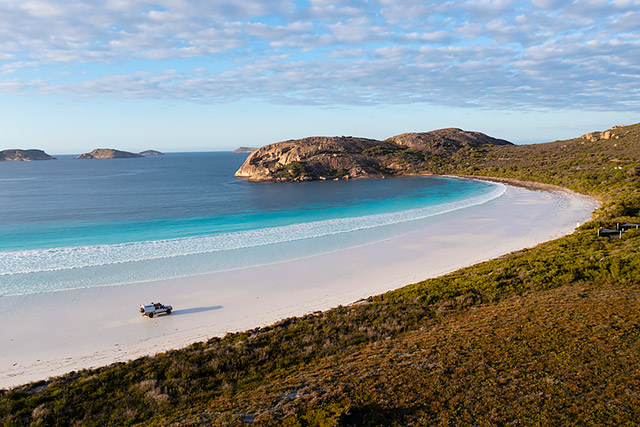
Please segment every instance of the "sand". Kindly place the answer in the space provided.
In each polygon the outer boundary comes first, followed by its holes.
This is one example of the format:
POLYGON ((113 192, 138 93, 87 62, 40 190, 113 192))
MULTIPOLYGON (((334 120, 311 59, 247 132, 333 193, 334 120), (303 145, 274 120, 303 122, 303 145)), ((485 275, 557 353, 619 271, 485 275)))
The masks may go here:
POLYGON ((504 195, 482 205, 431 218, 409 233, 380 242, 296 260, 233 271, 153 282, 0 298, 0 388, 7 388, 85 368, 97 367, 181 347, 216 336, 271 324, 281 319, 348 304, 358 300, 499 256, 571 233, 577 225, 588 220, 598 204, 592 199, 567 192, 534 191, 508 185, 504 195), (159 301, 175 306, 172 314, 151 319, 141 316, 137 309, 142 302, 159 301))

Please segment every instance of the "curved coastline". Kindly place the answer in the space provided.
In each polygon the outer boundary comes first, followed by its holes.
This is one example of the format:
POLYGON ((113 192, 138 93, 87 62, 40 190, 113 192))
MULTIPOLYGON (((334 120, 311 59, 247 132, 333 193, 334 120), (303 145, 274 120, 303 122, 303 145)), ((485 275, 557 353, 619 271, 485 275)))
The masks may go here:
MULTIPOLYGON (((5 328, 1 338, 12 344, 2 351, 0 387, 9 387, 78 369, 100 366, 160 352, 231 332, 267 325, 284 318, 327 309, 443 274, 571 233, 576 223, 588 220, 597 203, 594 199, 570 192, 552 193, 519 188, 511 181, 504 196, 484 204, 482 209, 454 213, 419 230, 383 241, 282 263, 179 279, 166 280, 129 286, 94 288, 0 299, 0 320, 12 328, 5 328), (151 320, 140 318, 135 312, 135 305, 152 297, 179 307, 174 316, 151 320), (38 322, 56 322, 59 332, 38 337, 28 335, 37 331, 38 322), (26 316, 32 306, 47 303, 61 308, 56 312, 26 316), (90 316, 91 304, 96 301, 118 308, 115 312, 90 316)), ((486 177, 463 177, 482 180, 486 177)))
POLYGON ((513 178, 484 176, 480 175, 441 175, 447 177, 447 176, 452 177, 500 183, 536 191, 541 191, 558 192, 589 198, 595 203, 599 205, 600 201, 594 197, 575 192, 567 188, 551 184, 519 180, 513 178))
POLYGON ((368 214, 358 217, 335 218, 260 229, 251 229, 218 234, 102 245, 21 250, 10 252, 0 252, 0 276, 77 269, 82 268, 170 258, 235 250, 306 240, 394 225, 406 222, 418 221, 433 216, 446 214, 454 211, 479 205, 501 196, 505 190, 504 185, 499 185, 487 193, 449 202, 440 203, 436 205, 382 213, 368 214), (100 251, 100 262, 93 254, 100 251), (37 269, 33 264, 34 259, 38 260, 37 269))

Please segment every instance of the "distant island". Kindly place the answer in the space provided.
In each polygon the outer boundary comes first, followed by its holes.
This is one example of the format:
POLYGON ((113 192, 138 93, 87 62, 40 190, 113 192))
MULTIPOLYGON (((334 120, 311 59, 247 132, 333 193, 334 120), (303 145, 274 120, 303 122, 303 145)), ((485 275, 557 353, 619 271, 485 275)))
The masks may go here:
POLYGON ((253 152, 236 173, 235 176, 247 178, 252 181, 305 181, 331 179, 365 178, 432 173, 428 166, 433 159, 444 159, 458 153, 470 154, 489 146, 512 146, 511 142, 501 139, 497 139, 478 132, 472 132, 454 128, 448 128, 421 133, 406 133, 389 138, 383 141, 348 136, 332 137, 312 137, 296 140, 290 140, 267 145, 253 152))
POLYGON ((240 147, 232 151, 234 153, 251 153, 257 150, 258 150, 258 148, 252 147, 246 147, 242 146, 244 147, 240 147))
POLYGON ((102 159, 125 158, 131 158, 144 157, 143 155, 129 152, 112 149, 95 149, 88 153, 81 154, 80 156, 76 157, 76 159, 102 159))
POLYGON ((42 150, 36 149, 29 149, 25 150, 19 149, 9 149, 0 151, 0 161, 21 161, 44 160, 52 160, 56 158, 51 156, 42 150))
POLYGON ((139 153, 138 154, 142 156, 155 156, 164 155, 164 153, 154 150, 146 150, 139 153))

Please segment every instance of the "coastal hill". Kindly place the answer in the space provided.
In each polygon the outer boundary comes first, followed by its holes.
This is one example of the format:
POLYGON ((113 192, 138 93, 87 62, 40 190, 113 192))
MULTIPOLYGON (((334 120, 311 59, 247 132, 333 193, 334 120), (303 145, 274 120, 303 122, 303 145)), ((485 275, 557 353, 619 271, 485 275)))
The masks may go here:
POLYGON ((328 179, 368 178, 420 173, 427 174, 431 172, 425 167, 429 158, 448 156, 459 151, 472 151, 481 147, 493 145, 513 145, 507 141, 490 137, 478 132, 471 132, 451 128, 422 133, 408 133, 395 136, 384 141, 346 136, 338 137, 312 137, 296 140, 283 141, 265 146, 252 153, 234 176, 247 178, 252 181, 304 181, 328 179))
POLYGON ((309 181, 315 179, 339 177, 379 176, 384 175, 383 165, 376 156, 368 155, 372 150, 379 150, 390 151, 397 150, 395 144, 370 139, 347 137, 312 137, 296 140, 285 141, 265 146, 252 153, 236 173, 235 176, 248 178, 253 181, 309 181))
POLYGON ((88 153, 81 154, 80 156, 76 157, 76 159, 102 159, 125 158, 132 158, 143 157, 143 155, 129 152, 112 149, 95 149, 88 153))
POLYGON ((472 148, 477 148, 488 145, 513 145, 511 142, 501 139, 494 138, 482 133, 478 132, 465 131, 457 128, 447 128, 429 132, 419 133, 406 133, 389 138, 389 140, 399 145, 412 149, 419 150, 438 155, 449 155, 465 147, 472 148))
POLYGON ((232 151, 232 153, 251 153, 257 150, 259 148, 252 147, 248 147, 242 146, 232 151))
POLYGON ((18 149, 8 149, 0 151, 0 161, 21 161, 44 160, 52 160, 56 158, 51 156, 42 150, 36 149, 30 149, 26 150, 18 149))
POLYGON ((155 156, 164 155, 164 153, 154 150, 146 150, 139 153, 138 154, 142 156, 155 156))
POLYGON ((435 425, 637 425, 640 414, 638 390, 640 374, 640 230, 629 230, 620 238, 596 237, 599 227, 615 228, 615 223, 640 223, 640 123, 561 141, 526 145, 490 145, 425 160, 426 167, 438 173, 556 185, 596 197, 602 203, 592 219, 570 235, 346 306, 284 320, 273 325, 209 339, 179 350, 100 368, 80 371, 0 392, 0 425, 245 425, 260 426, 435 425))

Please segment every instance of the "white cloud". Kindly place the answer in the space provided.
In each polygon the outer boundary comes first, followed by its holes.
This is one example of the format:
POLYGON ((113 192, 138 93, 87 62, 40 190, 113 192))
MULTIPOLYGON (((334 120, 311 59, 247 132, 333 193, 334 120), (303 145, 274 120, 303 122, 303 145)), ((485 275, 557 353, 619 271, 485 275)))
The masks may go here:
POLYGON ((452 105, 515 106, 520 109, 556 106, 569 99, 579 99, 584 108, 599 108, 604 105, 639 109, 640 25, 640 0, 586 0, 572 3, 553 0, 452 0, 445 2, 429 0, 310 0, 303 6, 293 0, 202 1, 190 0, 107 0, 101 3, 87 0, 0 0, 0 90, 96 97, 157 98, 227 101, 232 99, 257 98, 278 102, 319 104, 351 104, 431 102, 452 105), (86 63, 99 69, 86 76, 80 71, 86 63))

